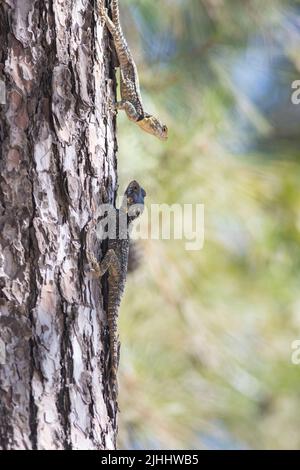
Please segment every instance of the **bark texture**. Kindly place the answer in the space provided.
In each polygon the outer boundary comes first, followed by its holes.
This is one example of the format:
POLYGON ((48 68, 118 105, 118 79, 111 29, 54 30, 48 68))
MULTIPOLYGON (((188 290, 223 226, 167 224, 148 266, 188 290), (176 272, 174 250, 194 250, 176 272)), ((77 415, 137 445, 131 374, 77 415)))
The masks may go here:
POLYGON ((116 421, 116 407, 109 397, 104 370, 107 353, 106 321, 102 306, 102 289, 89 273, 85 257, 86 237, 97 206, 103 201, 113 201, 116 184, 116 164, 115 121, 109 110, 109 99, 116 91, 106 32, 98 20, 93 0, 0 0, 0 78, 6 87, 6 104, 0 104, 0 339, 2 349, 0 369, 0 449, 110 449, 115 447, 116 421))

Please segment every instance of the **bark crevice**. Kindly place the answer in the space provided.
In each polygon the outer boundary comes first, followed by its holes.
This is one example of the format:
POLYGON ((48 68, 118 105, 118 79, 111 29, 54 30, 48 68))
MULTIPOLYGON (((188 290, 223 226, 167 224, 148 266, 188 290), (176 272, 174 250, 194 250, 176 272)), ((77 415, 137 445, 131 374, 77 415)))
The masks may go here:
POLYGON ((67 314, 64 310, 64 302, 61 297, 58 308, 62 321, 62 328, 60 342, 60 364, 61 368, 59 389, 57 395, 57 400, 56 404, 63 432, 63 448, 66 450, 72 450, 71 439, 70 441, 71 429, 69 417, 71 410, 71 403, 69 391, 69 386, 71 382, 72 376, 70 364, 70 359, 68 359, 72 346, 68 338, 70 334, 67 314))
POLYGON ((38 295, 37 274, 39 270, 37 261, 38 245, 35 237, 34 222, 36 207, 34 196, 34 171, 32 168, 31 175, 32 173, 31 190, 31 207, 27 209, 31 211, 28 231, 29 237, 28 244, 29 266, 30 264, 29 275, 28 310, 28 316, 31 328, 31 337, 29 340, 29 418, 30 438, 32 449, 37 449, 37 440, 38 426, 37 419, 38 409, 35 401, 33 387, 34 373, 36 368, 35 351, 36 347, 35 340, 35 328, 34 313, 37 303, 38 295))

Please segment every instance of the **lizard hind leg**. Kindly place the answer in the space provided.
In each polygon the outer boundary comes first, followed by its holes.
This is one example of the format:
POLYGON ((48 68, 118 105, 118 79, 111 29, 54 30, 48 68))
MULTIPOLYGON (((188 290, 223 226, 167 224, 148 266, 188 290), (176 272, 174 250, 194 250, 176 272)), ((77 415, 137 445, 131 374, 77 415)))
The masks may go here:
POLYGON ((112 35, 116 35, 117 34, 117 30, 115 25, 111 18, 109 16, 107 8, 105 7, 104 0, 98 0, 98 12, 101 17, 105 22, 109 30, 112 35))

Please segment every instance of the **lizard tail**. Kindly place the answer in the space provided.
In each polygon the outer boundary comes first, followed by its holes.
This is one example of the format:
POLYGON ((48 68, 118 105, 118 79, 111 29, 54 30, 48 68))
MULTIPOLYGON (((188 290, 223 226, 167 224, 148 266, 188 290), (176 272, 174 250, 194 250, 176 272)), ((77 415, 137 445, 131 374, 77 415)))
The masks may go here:
POLYGON ((130 50, 129 52, 128 46, 123 34, 119 19, 119 7, 118 0, 111 0, 112 19, 109 17, 106 9, 104 4, 104 0, 97 0, 98 12, 100 16, 105 22, 114 40, 119 63, 120 65, 125 67, 128 63, 130 55, 130 50))
POLYGON ((119 0, 111 0, 111 7, 112 19, 115 25, 119 28, 121 28, 120 21, 119 4, 119 0))
POLYGON ((111 373, 112 377, 117 375, 118 364, 119 362, 119 344, 117 330, 117 320, 118 316, 117 312, 113 311, 109 311, 108 314, 109 339, 110 343, 111 369, 111 373))
POLYGON ((120 342, 118 341, 117 328, 117 315, 116 311, 111 311, 108 315, 108 321, 110 340, 110 357, 111 365, 110 374, 111 386, 112 394, 115 401, 118 395, 118 386, 117 373, 119 362, 120 346, 120 342))

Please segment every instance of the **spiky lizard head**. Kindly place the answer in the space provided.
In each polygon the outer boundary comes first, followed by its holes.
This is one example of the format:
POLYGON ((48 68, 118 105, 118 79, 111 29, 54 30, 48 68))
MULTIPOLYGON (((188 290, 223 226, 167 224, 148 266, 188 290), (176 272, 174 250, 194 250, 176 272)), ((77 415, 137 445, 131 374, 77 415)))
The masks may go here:
POLYGON ((137 181, 133 180, 128 186, 125 192, 125 200, 127 207, 127 211, 131 218, 135 218, 139 216, 143 212, 144 206, 144 199, 146 195, 145 190, 141 187, 137 181))
POLYGON ((149 115, 145 115, 144 118, 139 121, 137 121, 137 123, 144 131, 153 135, 157 137, 162 140, 167 140, 168 136, 168 130, 167 126, 161 123, 156 117, 149 115))

